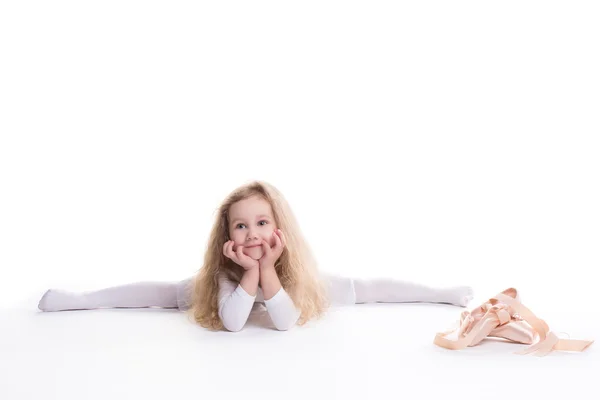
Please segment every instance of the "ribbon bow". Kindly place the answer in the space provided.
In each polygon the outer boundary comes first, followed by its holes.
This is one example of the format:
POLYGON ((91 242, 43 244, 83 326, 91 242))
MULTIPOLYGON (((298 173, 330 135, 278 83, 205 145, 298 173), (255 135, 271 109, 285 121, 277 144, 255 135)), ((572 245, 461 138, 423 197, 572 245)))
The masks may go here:
POLYGON ((528 309, 519 302, 516 289, 510 288, 493 297, 471 312, 465 311, 461 314, 459 329, 439 333, 435 335, 434 344, 452 350, 456 350, 474 346, 478 344, 487 337, 498 337, 510 340, 515 343, 527 344, 531 346, 514 354, 532 354, 538 356, 544 356, 555 350, 572 351, 583 351, 591 345, 593 341, 582 340, 560 339, 553 333, 545 322, 537 317, 528 309), (457 332, 457 340, 452 340, 447 337, 457 332))

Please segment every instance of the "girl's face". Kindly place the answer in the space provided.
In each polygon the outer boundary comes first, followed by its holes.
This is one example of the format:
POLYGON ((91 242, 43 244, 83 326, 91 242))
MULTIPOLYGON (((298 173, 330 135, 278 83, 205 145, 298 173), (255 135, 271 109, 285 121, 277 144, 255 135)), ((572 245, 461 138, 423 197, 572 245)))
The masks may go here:
POLYGON ((271 248, 275 245, 275 239, 272 234, 277 228, 270 204, 261 197, 255 195, 235 203, 230 207, 228 216, 229 222, 229 238, 234 241, 233 251, 236 251, 239 246, 243 246, 243 253, 255 260, 259 260, 263 255, 262 240, 265 239, 271 248))

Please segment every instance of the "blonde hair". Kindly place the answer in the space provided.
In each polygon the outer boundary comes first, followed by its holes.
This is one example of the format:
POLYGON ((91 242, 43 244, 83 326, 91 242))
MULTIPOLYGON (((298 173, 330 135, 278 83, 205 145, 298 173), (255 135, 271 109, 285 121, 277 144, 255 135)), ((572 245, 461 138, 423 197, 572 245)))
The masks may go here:
POLYGON ((271 206, 276 224, 284 233, 287 242, 282 254, 276 263, 276 271, 282 286, 301 312, 298 324, 302 325, 314 318, 320 317, 327 306, 326 294, 319 275, 316 262, 301 232, 292 210, 283 196, 274 186, 262 181, 253 181, 232 191, 220 205, 209 237, 202 267, 194 279, 190 310, 196 323, 208 329, 217 330, 223 329, 223 324, 218 313, 219 275, 224 274, 235 283, 240 283, 244 270, 223 254, 223 247, 228 238, 228 216, 230 207, 235 203, 253 196, 259 196, 266 200, 271 206))

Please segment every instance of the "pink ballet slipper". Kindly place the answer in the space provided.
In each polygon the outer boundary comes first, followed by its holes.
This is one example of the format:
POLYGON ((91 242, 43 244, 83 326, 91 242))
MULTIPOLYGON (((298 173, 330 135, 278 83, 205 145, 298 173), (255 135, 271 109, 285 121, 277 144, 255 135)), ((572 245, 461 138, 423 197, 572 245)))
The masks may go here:
POLYGON ((452 350, 457 350, 478 345, 483 340, 487 337, 493 337, 502 338, 517 343, 531 345, 525 349, 514 353, 522 355, 531 353, 537 356, 544 356, 555 350, 572 351, 583 351, 591 345, 594 341, 563 339, 559 339, 549 328, 545 321, 538 318, 520 302, 517 290, 513 288, 508 288, 490 299, 470 312, 464 311, 461 315, 459 329, 439 333, 435 335, 434 344, 452 350), (456 339, 448 339, 451 334, 456 334, 456 339))

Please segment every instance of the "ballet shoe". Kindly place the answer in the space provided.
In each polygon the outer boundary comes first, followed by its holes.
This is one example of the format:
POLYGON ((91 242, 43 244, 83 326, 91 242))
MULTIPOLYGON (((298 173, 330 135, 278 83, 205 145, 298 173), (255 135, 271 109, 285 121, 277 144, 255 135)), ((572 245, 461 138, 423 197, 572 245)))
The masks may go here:
POLYGON ((487 338, 501 338, 513 343, 523 344, 531 346, 514 353, 519 355, 531 354, 537 356, 544 356, 555 350, 582 352, 589 347, 594 341, 582 340, 560 339, 550 330, 546 322, 538 317, 520 302, 519 294, 515 288, 509 288, 492 297, 481 305, 469 312, 465 311, 461 313, 458 329, 437 333, 433 343, 446 349, 455 350, 476 346, 487 338), (453 335, 457 339, 449 339, 453 335))

